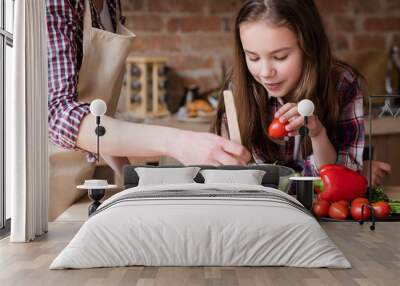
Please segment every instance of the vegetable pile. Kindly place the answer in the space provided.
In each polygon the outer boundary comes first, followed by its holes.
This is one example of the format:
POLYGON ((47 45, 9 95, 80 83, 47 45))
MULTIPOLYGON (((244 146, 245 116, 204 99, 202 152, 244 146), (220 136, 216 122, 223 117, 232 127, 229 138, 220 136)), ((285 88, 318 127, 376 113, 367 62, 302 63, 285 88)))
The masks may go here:
MULTIPOLYGON (((321 199, 314 202, 313 207, 313 212, 318 218, 327 217, 339 220, 344 220, 350 217, 355 220, 359 221, 363 219, 366 220, 371 217, 371 211, 369 205, 373 210, 376 218, 385 218, 389 216, 391 211, 391 205, 387 202, 382 201, 376 202, 371 203, 367 198, 363 197, 355 198, 350 204, 348 201, 342 200, 335 202, 331 203, 325 200, 321 199)), ((400 203, 399 206, 400 209, 400 203)))
POLYGON ((375 218, 385 218, 391 215, 400 214, 400 202, 391 200, 386 195, 382 187, 378 187, 371 190, 371 199, 368 200, 369 194, 366 192, 368 184, 366 178, 357 172, 343 166, 342 165, 325 165, 320 168, 320 173, 321 181, 314 183, 314 189, 317 194, 316 200, 313 205, 313 212, 318 218, 327 217, 340 220, 344 220, 350 217, 357 221, 370 219, 373 211, 375 218))
POLYGON ((313 213, 319 218, 328 217, 340 220, 344 220, 350 217, 356 221, 360 221, 362 216, 361 213, 364 204, 364 220, 371 218, 371 209, 367 206, 372 206, 376 218, 385 218, 391 215, 400 215, 400 201, 391 200, 384 192, 383 187, 378 187, 371 190, 371 200, 368 200, 368 193, 365 194, 365 197, 359 197, 349 201, 345 200, 331 201, 326 200, 323 195, 324 187, 320 180, 314 183, 314 189, 317 194, 316 199, 313 205, 313 213))

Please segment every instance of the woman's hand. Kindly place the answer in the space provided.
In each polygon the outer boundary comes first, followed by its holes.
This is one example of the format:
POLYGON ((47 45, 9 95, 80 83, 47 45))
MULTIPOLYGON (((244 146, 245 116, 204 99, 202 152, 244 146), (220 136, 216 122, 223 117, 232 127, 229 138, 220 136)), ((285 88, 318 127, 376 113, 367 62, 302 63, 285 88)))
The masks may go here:
MULTIPOLYGON (((297 108, 297 104, 293 103, 287 103, 281 107, 275 114, 275 118, 279 118, 282 123, 286 123, 286 127, 285 127, 288 132, 288 136, 295 136, 299 134, 299 129, 303 126, 305 121, 303 116, 300 115, 297 108)), ((308 133, 311 138, 316 137, 323 133, 324 127, 316 115, 311 115, 313 116, 308 117, 308 125, 309 133, 308 133)))
MULTIPOLYGON (((119 120, 106 116, 102 117, 102 124, 107 130, 105 135, 101 140, 101 151, 102 155, 109 155, 113 157, 137 157, 160 156, 169 156, 174 158, 186 165, 193 164, 206 164, 219 165, 224 164, 243 165, 247 164, 250 159, 250 154, 242 145, 237 144, 219 136, 209 133, 201 133, 183 130, 170 127, 133 123, 119 120)), ((81 123, 77 144, 79 148, 92 152, 96 152, 97 139, 93 131, 96 125, 96 120, 93 115, 88 114, 81 123)), ((114 168, 121 174, 123 162, 118 161, 114 168)), ((115 158, 110 158, 109 162, 115 164, 115 158)))
POLYGON ((249 162, 251 155, 248 150, 241 145, 219 136, 213 134, 179 130, 176 135, 176 136, 167 151, 170 156, 175 158, 185 165, 245 165, 249 162))

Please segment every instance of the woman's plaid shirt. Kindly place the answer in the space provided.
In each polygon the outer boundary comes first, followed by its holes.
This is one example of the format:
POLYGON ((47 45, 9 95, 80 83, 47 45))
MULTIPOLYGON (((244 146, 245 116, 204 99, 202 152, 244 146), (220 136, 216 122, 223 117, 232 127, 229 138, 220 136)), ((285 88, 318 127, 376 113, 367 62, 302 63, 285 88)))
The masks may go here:
MULTIPOLYGON (((85 0, 46 0, 46 12, 48 35, 48 121, 49 138, 52 142, 62 148, 75 150, 79 149, 76 145, 80 124, 82 120, 89 112, 89 103, 85 102, 79 102, 77 99, 77 87, 80 67, 82 62, 82 51, 84 4, 85 0)), ((100 15, 91 3, 92 26, 98 28, 104 28, 100 20, 100 15)), ((116 27, 116 0, 106 0, 108 6, 113 26, 116 27)))

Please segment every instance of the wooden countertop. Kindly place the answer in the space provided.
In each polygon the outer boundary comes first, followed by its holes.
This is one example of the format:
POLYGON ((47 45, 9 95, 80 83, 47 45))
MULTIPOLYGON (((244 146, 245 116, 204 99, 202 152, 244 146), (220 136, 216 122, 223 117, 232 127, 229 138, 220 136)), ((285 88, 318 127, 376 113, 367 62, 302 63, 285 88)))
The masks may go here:
POLYGON ((144 123, 165 126, 172 127, 185 130, 189 130, 203 132, 208 132, 211 124, 211 121, 205 122, 187 121, 183 121, 179 120, 176 116, 167 116, 169 117, 145 119, 144 123))
POLYGON ((384 191, 391 199, 400 201, 400 186, 383 186, 384 191))
MULTIPOLYGON (((203 132, 208 132, 210 127, 211 121, 207 122, 183 121, 178 120, 174 115, 160 118, 150 118, 143 121, 142 123, 173 127, 186 130, 198 131, 203 132)), ((390 116, 386 116, 381 118, 375 117, 372 120, 372 125, 373 135, 387 135, 400 134, 400 117, 395 118, 390 116)), ((364 123, 366 135, 370 134, 369 133, 369 119, 366 117, 364 123)), ((127 116, 123 119, 130 121, 129 117, 127 116)))
MULTIPOLYGON (((400 117, 395 118, 393 117, 382 117, 380 118, 373 118, 372 121, 372 131, 373 131, 372 135, 387 135, 400 134, 400 117)), ((369 134, 369 120, 370 119, 366 118, 364 124, 365 122, 365 129, 366 135, 369 134)))

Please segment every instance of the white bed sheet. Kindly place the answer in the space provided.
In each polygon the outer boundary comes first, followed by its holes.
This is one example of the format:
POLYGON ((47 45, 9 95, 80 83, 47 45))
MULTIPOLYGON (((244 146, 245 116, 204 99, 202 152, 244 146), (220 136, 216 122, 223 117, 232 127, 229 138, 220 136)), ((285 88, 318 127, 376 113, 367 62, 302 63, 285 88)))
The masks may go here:
POLYGON ((119 193, 105 201, 100 207, 98 213, 88 219, 65 249, 61 252, 51 264, 50 269, 108 267, 135 265, 156 266, 277 266, 351 268, 350 264, 343 254, 330 239, 314 217, 289 204, 260 198, 206 197, 147 198, 128 200, 120 199, 136 192, 182 190, 203 192, 207 189, 215 189, 219 191, 229 191, 252 190, 261 191, 299 204, 294 198, 276 189, 253 185, 223 184, 198 184, 194 183, 162 186, 145 186, 132 188, 119 193))

